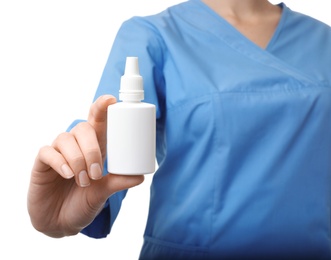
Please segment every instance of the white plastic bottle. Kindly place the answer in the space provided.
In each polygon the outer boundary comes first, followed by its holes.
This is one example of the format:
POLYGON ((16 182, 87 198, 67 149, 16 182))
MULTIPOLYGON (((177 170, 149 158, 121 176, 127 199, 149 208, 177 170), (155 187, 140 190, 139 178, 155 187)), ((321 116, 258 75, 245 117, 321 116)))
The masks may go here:
POLYGON ((155 171, 155 140, 156 116, 155 105, 147 103, 141 102, 144 98, 143 79, 139 72, 138 57, 126 57, 125 73, 121 78, 121 84, 119 94, 119 100, 123 101, 118 103, 108 106, 107 133, 107 169, 109 173, 127 175, 136 175, 152 173, 155 171))

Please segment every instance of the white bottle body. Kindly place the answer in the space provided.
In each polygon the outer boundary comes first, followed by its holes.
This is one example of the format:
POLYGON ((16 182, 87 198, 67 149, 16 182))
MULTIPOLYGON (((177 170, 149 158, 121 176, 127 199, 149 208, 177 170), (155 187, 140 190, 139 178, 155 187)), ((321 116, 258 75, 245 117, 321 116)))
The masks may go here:
POLYGON ((138 175, 152 173, 155 171, 156 123, 156 117, 155 106, 152 104, 141 102, 119 102, 108 107, 107 132, 107 169, 109 173, 127 175, 138 175))

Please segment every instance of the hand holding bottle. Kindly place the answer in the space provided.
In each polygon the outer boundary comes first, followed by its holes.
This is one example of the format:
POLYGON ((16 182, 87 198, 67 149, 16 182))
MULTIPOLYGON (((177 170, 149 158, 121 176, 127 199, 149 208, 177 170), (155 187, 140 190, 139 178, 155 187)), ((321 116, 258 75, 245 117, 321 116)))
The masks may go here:
POLYGON ((140 175, 136 176, 125 176, 108 174, 102 177, 102 168, 106 156, 107 124, 107 109, 109 105, 116 103, 116 99, 112 96, 106 95, 98 98, 91 106, 89 113, 88 121, 77 125, 69 132, 62 133, 56 138, 51 146, 46 146, 41 148, 36 158, 33 166, 28 194, 28 209, 33 226, 41 232, 53 237, 59 237, 77 234, 82 229, 90 223, 102 209, 107 198, 116 192, 125 189, 138 185, 143 182, 144 177, 140 175))

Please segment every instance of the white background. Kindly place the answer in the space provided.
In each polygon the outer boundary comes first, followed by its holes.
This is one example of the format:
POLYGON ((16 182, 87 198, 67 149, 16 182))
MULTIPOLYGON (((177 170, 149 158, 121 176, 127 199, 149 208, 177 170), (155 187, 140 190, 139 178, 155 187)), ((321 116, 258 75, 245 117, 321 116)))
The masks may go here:
MULTIPOLYGON (((0 139, 0 188, 0 235, 2 239, 0 253, 0 259, 67 259, 111 259, 124 260, 137 259, 140 251, 148 206, 149 186, 152 175, 147 176, 143 184, 130 190, 110 236, 104 239, 96 240, 80 235, 59 239, 50 238, 34 230, 30 223, 26 208, 26 197, 30 172, 35 155, 42 145, 48 144, 76 118, 85 118, 97 86, 117 29, 124 20, 134 15, 146 15, 161 11, 166 7, 184 0, 124 0, 118 1, 92 0, 59 0, 55 1, 39 0, 0 0, 0 139)), ((292 9, 303 12, 331 25, 330 11, 326 0, 288 0, 287 5, 292 9)))

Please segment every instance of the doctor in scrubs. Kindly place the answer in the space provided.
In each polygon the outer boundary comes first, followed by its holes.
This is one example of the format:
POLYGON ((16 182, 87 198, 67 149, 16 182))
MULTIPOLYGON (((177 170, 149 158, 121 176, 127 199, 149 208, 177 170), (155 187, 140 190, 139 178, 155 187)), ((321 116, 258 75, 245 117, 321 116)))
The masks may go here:
POLYGON ((150 206, 140 259, 204 259, 331 259, 331 30, 328 25, 290 9, 283 3, 274 5, 265 0, 189 0, 148 17, 134 17, 124 22, 118 31, 86 121, 76 121, 49 146, 42 147, 36 158, 32 171, 28 197, 28 208, 33 226, 39 231, 53 237, 71 236, 80 232, 94 238, 100 238, 108 235, 121 207, 121 203, 129 189, 143 182, 144 176, 118 176, 104 171, 106 152, 106 107, 116 102, 119 84, 127 56, 139 56, 140 72, 144 79, 145 101, 157 105, 157 159, 159 167, 155 174, 151 185, 150 206))

